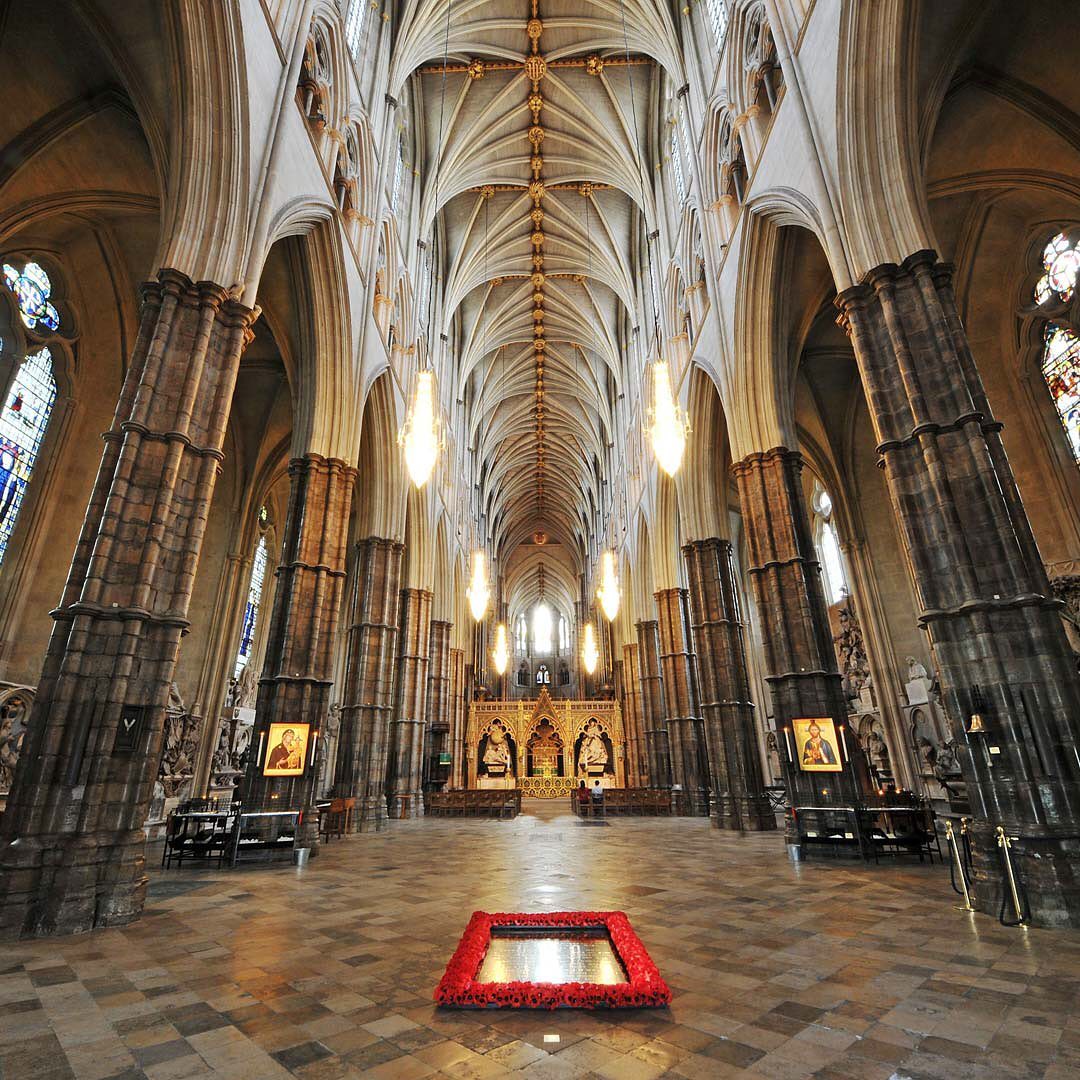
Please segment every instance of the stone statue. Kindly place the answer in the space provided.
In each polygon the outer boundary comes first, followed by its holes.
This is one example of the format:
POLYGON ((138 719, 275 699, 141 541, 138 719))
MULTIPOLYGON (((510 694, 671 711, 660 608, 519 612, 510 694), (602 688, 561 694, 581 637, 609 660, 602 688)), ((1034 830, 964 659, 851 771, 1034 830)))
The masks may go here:
POLYGON ((607 748, 603 740, 599 724, 594 720, 589 722, 585 729, 580 746, 578 760, 578 768, 580 773, 593 773, 603 771, 609 762, 609 756, 607 748))
POLYGON ((198 746, 200 720, 186 709, 176 684, 171 683, 165 711, 163 750, 158 774, 168 798, 176 795, 185 782, 193 776, 198 746))
POLYGON ((908 656, 906 660, 908 667, 908 681, 913 681, 928 678, 928 674, 926 669, 914 656, 908 656))
POLYGON ((840 631, 834 638, 834 644, 842 677, 844 692, 852 711, 868 711, 866 706, 872 706, 870 695, 872 684, 869 663, 865 647, 864 638, 854 605, 849 596, 845 598, 838 612, 840 631))
POLYGON ((238 677, 230 679, 224 705, 227 712, 237 708, 254 708, 257 694, 257 680, 251 664, 249 662, 241 671, 238 677))
POLYGON ((887 745, 877 728, 871 727, 867 739, 867 752, 874 767, 879 775, 891 775, 891 763, 887 745))
POLYGON ((924 736, 918 735, 916 741, 916 747, 919 759, 921 775, 926 776, 934 775, 937 758, 937 751, 933 743, 924 736))
POLYGON ((483 755, 483 761, 489 774, 496 775, 501 775, 511 770, 512 760, 509 742, 505 728, 500 723, 494 723, 488 733, 487 745, 483 755))
POLYGON ((24 741, 26 723, 29 713, 29 699, 17 694, 8 698, 0 708, 0 792, 10 791, 14 776, 15 768, 24 741))

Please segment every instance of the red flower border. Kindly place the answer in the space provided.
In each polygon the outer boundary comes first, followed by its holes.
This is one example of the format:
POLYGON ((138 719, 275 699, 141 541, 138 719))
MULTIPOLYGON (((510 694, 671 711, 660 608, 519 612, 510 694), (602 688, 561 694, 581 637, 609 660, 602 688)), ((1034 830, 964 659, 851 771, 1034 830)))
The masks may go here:
POLYGON ((608 1007, 613 1008, 658 1007, 671 1004, 671 992, 623 912, 488 913, 477 910, 472 916, 433 996, 438 1005, 464 1007, 554 1008, 561 1007, 584 1008, 608 1007), (483 983, 475 981, 490 943, 492 928, 497 926, 569 928, 594 927, 599 925, 607 929, 612 945, 626 970, 629 982, 616 984, 574 983, 557 984, 525 982, 483 983))

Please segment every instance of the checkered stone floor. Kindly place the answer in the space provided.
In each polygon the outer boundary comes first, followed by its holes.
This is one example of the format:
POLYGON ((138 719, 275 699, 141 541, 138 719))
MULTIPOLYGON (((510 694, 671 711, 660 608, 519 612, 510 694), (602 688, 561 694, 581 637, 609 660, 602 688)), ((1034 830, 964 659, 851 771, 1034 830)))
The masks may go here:
POLYGON ((613 819, 602 825, 579 822, 560 805, 534 804, 515 822, 436 819, 395 824, 388 832, 330 843, 307 868, 156 872, 145 918, 131 927, 72 938, 5 945, 0 957, 0 1076, 5 1080, 127 1080, 214 1077, 230 1080, 529 1076, 539 1078, 764 1077, 874 1080, 1080 1077, 1080 933, 1012 930, 956 910, 945 870, 915 865, 868 867, 838 861, 789 864, 779 835, 730 837, 692 819, 613 819), (431 1004, 432 991, 472 910, 624 909, 675 993, 671 1010, 614 1012, 441 1011, 431 1004))

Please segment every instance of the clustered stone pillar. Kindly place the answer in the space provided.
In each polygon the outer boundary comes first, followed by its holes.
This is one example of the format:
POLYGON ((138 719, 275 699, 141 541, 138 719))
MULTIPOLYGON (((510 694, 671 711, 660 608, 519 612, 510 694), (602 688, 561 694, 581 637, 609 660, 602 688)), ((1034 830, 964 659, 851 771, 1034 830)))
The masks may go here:
POLYGON ((670 789, 671 775, 663 680, 659 652, 657 624, 656 620, 642 620, 635 625, 638 637, 639 679, 641 691, 641 712, 650 787, 670 789))
POLYGON ((693 639, 697 662, 700 705, 703 717, 711 787, 710 816, 714 827, 739 830, 764 830, 776 828, 776 820, 767 798, 757 743, 744 634, 744 625, 739 602, 731 541, 715 537, 686 544, 683 549, 688 572, 693 639))
POLYGON ((453 623, 443 620, 432 620, 430 626, 426 741, 428 748, 423 772, 426 779, 437 780, 441 778, 436 773, 438 755, 449 750, 451 725, 451 709, 450 688, 451 672, 450 641, 453 623))
POLYGON ((956 306, 949 269, 930 251, 921 251, 897 265, 881 265, 836 300, 851 335, 878 442, 878 452, 906 548, 920 608, 920 621, 928 635, 975 819, 972 841, 976 862, 976 904, 985 911, 997 913, 1006 889, 995 832, 1000 825, 1014 841, 1011 850, 1026 883, 1034 919, 1045 924, 1080 925, 1080 687, 1077 670, 1030 526, 956 306), (970 730, 972 715, 979 715, 983 731, 970 730))
MULTIPOLYGON (((854 804, 871 785, 855 734, 846 732, 847 705, 837 664, 819 564, 817 560, 801 478, 802 456, 796 451, 781 446, 765 452, 751 454, 731 467, 737 481, 748 548, 748 570, 758 610, 765 657, 766 680, 770 688, 789 802, 854 804), (789 724, 795 718, 829 718, 845 738, 850 766, 838 773, 805 773, 789 758, 795 743, 789 724)), ((793 823, 789 814, 789 835, 793 823)))
POLYGON ((627 781, 630 786, 645 786, 647 781, 643 746, 639 656, 639 644, 626 642, 623 647, 624 722, 627 745, 627 781))
POLYGON ((407 588, 402 591, 401 629, 396 714, 393 724, 389 808, 392 818, 410 818, 423 816, 422 783, 424 735, 427 718, 427 701, 432 592, 418 588, 407 588))
MULTIPOLYGON (((309 454, 289 462, 290 494, 286 516, 281 561, 278 567, 264 663, 257 696, 253 743, 256 750, 249 759, 242 797, 245 809, 311 809, 319 763, 312 757, 321 751, 318 742, 326 723, 332 680, 334 654, 345 582, 348 523, 356 470, 340 460, 309 454), (303 775, 292 777, 264 777, 263 762, 271 751, 270 726, 276 723, 310 723, 308 758, 303 775)), ((303 846, 315 848, 317 841, 317 814, 306 813, 303 846)))
POLYGON ((129 922, 141 913, 146 891, 143 832, 161 754, 166 704, 182 634, 186 631, 192 587, 219 465, 239 360, 257 313, 229 299, 225 289, 167 269, 144 288, 140 328, 102 458, 53 629, 24 744, 0 829, 0 934, 70 933, 129 922))
POLYGON ((384 828, 387 820, 386 793, 387 755, 394 701, 394 682, 400 614, 403 544, 392 540, 372 536, 357 544, 355 600, 348 633, 339 743, 334 790, 336 796, 357 799, 354 821, 358 831, 369 831, 384 828))
POLYGON ((672 785, 677 788, 674 800, 676 813, 692 816, 707 816, 709 812, 708 768, 705 752, 703 727, 699 708, 694 659, 691 647, 687 589, 669 588, 655 592, 658 615, 659 652, 663 677, 672 785))
POLYGON ((452 758, 450 788, 458 791, 464 787, 464 744, 466 716, 465 703, 465 683, 466 675, 465 650, 453 647, 450 651, 450 711, 451 719, 450 750, 452 758))

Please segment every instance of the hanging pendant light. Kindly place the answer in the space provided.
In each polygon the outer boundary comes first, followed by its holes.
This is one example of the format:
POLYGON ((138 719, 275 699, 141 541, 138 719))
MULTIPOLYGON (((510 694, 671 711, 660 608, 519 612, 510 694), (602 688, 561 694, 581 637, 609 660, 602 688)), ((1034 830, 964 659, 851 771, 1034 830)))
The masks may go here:
POLYGON ((652 365, 653 375, 653 393, 652 424, 648 432, 658 463, 667 475, 673 477, 680 467, 685 450, 688 424, 673 396, 668 361, 660 360, 652 365))
POLYGON ((599 653, 593 624, 590 622, 585 624, 583 635, 582 659, 584 670, 590 676, 596 671, 599 659, 599 653))
POLYGON ((597 591, 597 596, 600 602, 605 617, 611 622, 617 617, 620 605, 621 595, 616 567, 616 559, 614 551, 606 550, 601 557, 600 586, 597 591))
POLYGON ((496 673, 501 676, 506 672, 509 660, 508 637, 507 626, 503 623, 499 623, 495 630, 495 642, 492 654, 493 665, 496 673))
POLYGON ((472 573, 469 587, 466 593, 474 620, 480 622, 485 616, 490 596, 490 590, 488 584, 485 556, 483 550, 476 550, 472 556, 472 573))
POLYGON ((404 450, 406 466, 413 482, 417 488, 422 488, 430 477, 437 461, 440 445, 439 433, 435 410, 434 373, 430 370, 418 371, 414 397, 404 426, 397 440, 404 450))

